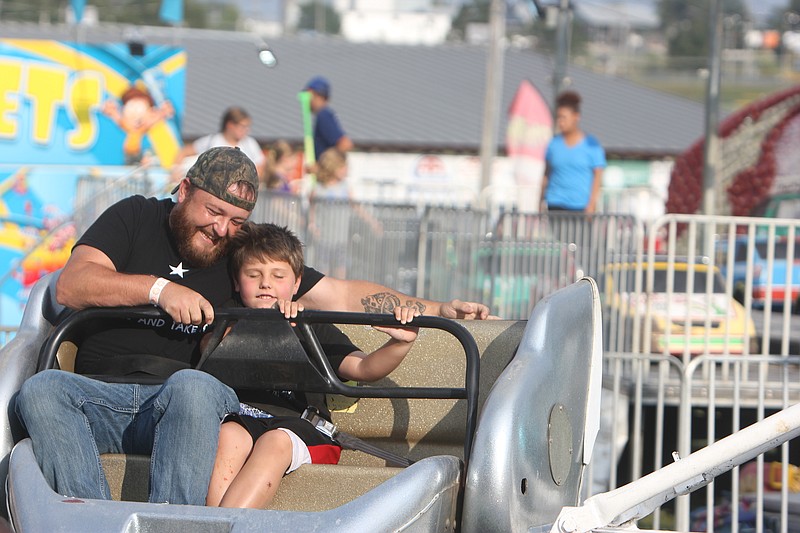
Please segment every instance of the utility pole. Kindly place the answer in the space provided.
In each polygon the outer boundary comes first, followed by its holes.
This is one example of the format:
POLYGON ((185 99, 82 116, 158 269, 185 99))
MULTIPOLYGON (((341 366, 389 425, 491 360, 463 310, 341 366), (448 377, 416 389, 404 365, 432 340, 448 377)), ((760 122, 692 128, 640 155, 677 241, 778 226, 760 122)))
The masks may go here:
MULTIPOLYGON (((713 215, 715 211, 715 187, 720 161, 720 151, 718 130, 719 100, 721 73, 721 48, 723 20, 722 13, 722 0, 710 0, 708 79, 706 94, 704 158, 702 213, 706 215, 713 215)), ((675 505, 676 519, 676 531, 688 530, 690 526, 689 494, 677 497, 675 505)), ((682 458, 691 454, 690 421, 679 428, 679 453, 682 458)), ((703 249, 700 255, 713 256, 714 232, 710 227, 706 227, 701 235, 703 249)), ((686 412, 691 407, 681 403, 679 420, 691 421, 690 413, 686 412)))
POLYGON ((708 215, 716 214, 716 196, 715 192, 718 172, 720 165, 720 150, 718 129, 719 115, 719 102, 721 78, 721 45, 723 34, 723 23, 722 0, 711 0, 710 5, 708 75, 705 103, 705 132, 704 155, 703 190, 702 213, 708 215))
POLYGON ((572 8, 570 0, 559 0, 557 17, 556 38, 556 59, 553 74, 553 98, 554 102, 558 95, 563 89, 567 75, 567 67, 569 54, 571 35, 570 29, 572 16, 572 8))
POLYGON ((487 64, 487 72, 483 116, 483 123, 480 154, 481 164, 481 192, 490 186, 492 165, 496 152, 499 106, 502 93, 502 83, 504 68, 504 50, 506 7, 506 0, 491 0, 490 9, 490 31, 487 64))
POLYGON ((314 6, 315 7, 314 24, 316 32, 320 34, 326 33, 326 28, 327 24, 326 17, 326 2, 323 0, 316 0, 314 6))

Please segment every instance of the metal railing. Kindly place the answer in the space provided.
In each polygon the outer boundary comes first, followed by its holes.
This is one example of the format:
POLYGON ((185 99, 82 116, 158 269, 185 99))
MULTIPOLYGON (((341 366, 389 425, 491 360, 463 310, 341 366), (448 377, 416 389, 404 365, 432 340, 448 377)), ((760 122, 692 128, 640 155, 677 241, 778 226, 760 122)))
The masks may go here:
MULTIPOLYGON (((667 215, 648 228, 647 250, 637 258, 617 258, 598 280, 603 289, 606 353, 605 370, 606 386, 613 404, 604 408, 606 439, 611 459, 592 464, 588 477, 593 492, 614 488, 672 462, 671 451, 682 457, 800 400, 800 317, 791 313, 798 308, 800 293, 800 221, 756 218, 667 215)), ((715 527, 733 531, 796 531, 797 516, 791 504, 800 492, 799 449, 789 442, 772 454, 721 476, 699 493, 683 496, 648 518, 647 528, 713 531, 715 527)))
POLYGON ((137 167, 128 172, 113 178, 97 173, 89 173, 79 176, 77 180, 72 220, 75 225, 77 235, 81 235, 104 210, 118 201, 133 195, 153 196, 159 193, 149 175, 147 167, 137 167))
POLYGON ((625 215, 607 215, 531 214, 515 212, 492 213, 469 208, 355 203, 341 200, 306 200, 295 196, 262 192, 251 219, 257 222, 274 222, 291 228, 305 243, 306 263, 334 277, 373 281, 406 293, 434 300, 466 299, 485 302, 500 316, 510 319, 526 319, 539 299, 587 275, 597 277, 610 257, 640 253, 644 240, 644 227, 632 217, 625 215))

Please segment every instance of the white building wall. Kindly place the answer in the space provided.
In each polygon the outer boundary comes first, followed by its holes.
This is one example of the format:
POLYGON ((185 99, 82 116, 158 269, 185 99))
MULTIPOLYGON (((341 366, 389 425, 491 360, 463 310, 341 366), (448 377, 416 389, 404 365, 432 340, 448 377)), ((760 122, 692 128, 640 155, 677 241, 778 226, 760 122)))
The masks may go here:
POLYGON ((501 205, 516 206, 527 211, 534 211, 538 205, 538 198, 541 181, 536 179, 532 186, 521 186, 514 182, 513 163, 509 158, 501 156, 494 158, 491 185, 487 189, 481 190, 481 166, 479 156, 461 155, 384 153, 369 153, 353 152, 348 155, 348 180, 355 199, 368 202, 434 204, 485 207, 501 205))
MULTIPOLYGON (((503 206, 507 209, 515 208, 523 212, 539 212, 543 168, 531 169, 531 175, 521 180, 517 171, 518 160, 504 156, 494 157, 489 188, 481 189, 481 166, 479 156, 461 155, 351 152, 348 156, 348 181, 355 200, 366 202, 432 204, 493 208, 503 206)), ((602 210, 607 213, 630 213, 648 224, 663 213, 673 161, 622 162, 611 161, 604 175, 602 210)))
POLYGON ((370 12, 429 11, 432 9, 431 0, 333 0, 333 8, 340 12, 351 10, 355 10, 365 12, 370 12))
POLYGON ((385 11, 361 11, 351 10, 341 13, 341 34, 348 40, 354 42, 372 42, 392 44, 415 45, 435 45, 444 43, 451 26, 451 16, 446 13, 428 13, 385 11))

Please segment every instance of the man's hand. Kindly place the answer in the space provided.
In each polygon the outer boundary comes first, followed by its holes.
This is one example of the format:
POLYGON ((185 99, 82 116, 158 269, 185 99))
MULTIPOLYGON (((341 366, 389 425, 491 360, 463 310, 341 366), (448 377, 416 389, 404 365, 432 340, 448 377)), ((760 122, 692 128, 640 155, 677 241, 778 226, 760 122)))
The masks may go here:
POLYGON ((440 315, 444 318, 474 320, 487 320, 485 319, 496 320, 500 318, 490 314, 488 306, 479 303, 467 302, 455 299, 449 302, 440 304, 440 315))
POLYGON ((176 283, 168 283, 162 290, 158 301, 158 305, 171 316, 174 321, 183 324, 192 324, 196 325, 205 324, 212 324, 214 317, 214 309, 210 302, 193 290, 176 283))

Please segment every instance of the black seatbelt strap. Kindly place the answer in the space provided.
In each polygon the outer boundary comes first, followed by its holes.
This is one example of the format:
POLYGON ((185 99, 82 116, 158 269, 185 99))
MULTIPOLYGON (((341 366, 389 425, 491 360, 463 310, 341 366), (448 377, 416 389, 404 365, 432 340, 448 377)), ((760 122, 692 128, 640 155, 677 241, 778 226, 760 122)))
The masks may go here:
POLYGON ((389 466, 402 467, 407 467, 414 463, 407 458, 398 455, 375 446, 359 438, 349 434, 341 432, 336 432, 335 440, 345 449, 358 450, 367 453, 385 460, 389 466))
POLYGON ((331 438, 339 444, 345 449, 356 450, 361 451, 380 458, 386 461, 389 466, 402 467, 407 467, 414 463, 407 458, 382 449, 352 435, 339 431, 337 427, 331 422, 319 416, 316 407, 310 406, 302 413, 301 417, 311 423, 317 430, 331 438))

